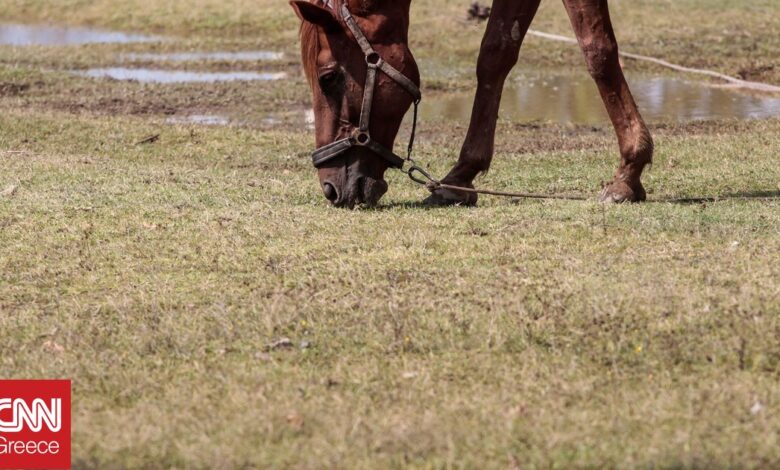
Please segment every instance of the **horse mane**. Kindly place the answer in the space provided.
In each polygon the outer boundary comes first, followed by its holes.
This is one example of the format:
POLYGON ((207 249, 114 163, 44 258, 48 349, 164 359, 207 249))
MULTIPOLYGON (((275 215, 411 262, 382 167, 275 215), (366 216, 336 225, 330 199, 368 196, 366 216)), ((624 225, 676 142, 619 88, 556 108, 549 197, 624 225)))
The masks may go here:
POLYGON ((316 80, 314 80, 317 70, 317 59, 321 48, 319 38, 319 34, 317 26, 311 23, 304 21, 301 25, 300 32, 301 50, 303 65, 307 79, 310 83, 310 86, 314 87, 316 80))
MULTIPOLYGON (((318 29, 316 25, 303 21, 299 30, 304 70, 312 88, 315 83, 317 59, 321 48, 318 29)), ((364 14, 371 11, 377 7, 379 0, 362 0, 358 9, 355 13, 360 14, 364 14)), ((342 1, 336 0, 310 0, 311 2, 323 7, 337 11, 342 1)))

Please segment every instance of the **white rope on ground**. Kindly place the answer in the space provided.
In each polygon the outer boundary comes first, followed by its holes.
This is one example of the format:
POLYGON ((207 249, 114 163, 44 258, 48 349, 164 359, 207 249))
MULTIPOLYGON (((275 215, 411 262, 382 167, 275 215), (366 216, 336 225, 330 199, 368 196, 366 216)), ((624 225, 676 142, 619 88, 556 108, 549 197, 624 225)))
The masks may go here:
MULTIPOLYGON (((743 80, 713 71, 682 66, 664 60, 642 55, 619 51, 619 55, 630 59, 649 62, 681 72, 705 75, 729 82, 728 88, 742 88, 766 92, 780 93, 780 86, 757 82, 743 80)), ((560 35, 533 30, 529 30, 528 34, 546 39, 573 44, 578 44, 576 39, 560 35)))

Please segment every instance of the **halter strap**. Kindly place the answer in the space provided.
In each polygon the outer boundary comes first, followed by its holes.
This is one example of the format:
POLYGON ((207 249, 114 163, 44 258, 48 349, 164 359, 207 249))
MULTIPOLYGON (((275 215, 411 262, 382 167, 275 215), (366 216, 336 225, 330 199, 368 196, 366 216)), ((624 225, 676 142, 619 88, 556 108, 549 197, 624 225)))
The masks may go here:
POLYGON ((414 120, 407 152, 407 161, 411 158, 416 130, 418 106, 421 100, 421 93, 419 87, 399 71, 383 60, 370 44, 365 35, 348 9, 345 3, 341 7, 342 17, 364 54, 367 66, 367 71, 361 110, 359 125, 357 129, 353 130, 350 136, 336 141, 319 148, 312 153, 312 163, 318 168, 327 162, 339 156, 351 148, 357 146, 364 146, 387 161, 391 167, 402 168, 405 160, 383 145, 371 139, 369 128, 371 112, 376 82, 377 71, 380 70, 408 92, 414 98, 414 120))
POLYGON ((401 86, 417 101, 421 100, 421 93, 418 87, 409 79, 399 71, 380 58, 376 52, 372 47, 345 4, 341 8, 342 17, 361 48, 367 59, 375 54, 378 59, 377 67, 401 86))

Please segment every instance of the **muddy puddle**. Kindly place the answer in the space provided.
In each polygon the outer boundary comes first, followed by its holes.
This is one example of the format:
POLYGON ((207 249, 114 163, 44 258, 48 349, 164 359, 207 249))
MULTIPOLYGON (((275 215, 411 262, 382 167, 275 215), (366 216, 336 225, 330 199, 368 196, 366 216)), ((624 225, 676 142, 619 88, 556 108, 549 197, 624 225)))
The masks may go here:
POLYGON ((142 83, 169 84, 178 83, 209 83, 235 81, 268 81, 281 80, 287 78, 287 74, 283 72, 266 73, 262 72, 199 72, 140 68, 116 68, 100 68, 74 72, 79 75, 94 78, 107 78, 124 81, 136 81, 142 83))
MULTIPOLYGON (((683 121, 731 118, 747 119, 780 116, 780 98, 749 94, 706 84, 665 77, 628 76, 628 81, 641 112, 646 120, 683 121)), ((499 114, 501 118, 519 122, 536 121, 547 121, 569 124, 608 124, 608 117, 595 85, 588 76, 580 75, 518 76, 508 81, 505 89, 499 114)), ((424 100, 420 110, 422 119, 452 120, 468 123, 473 103, 473 93, 447 94, 440 97, 424 100)))
POLYGON ((273 61, 280 60, 284 57, 284 53, 269 51, 241 51, 239 52, 188 52, 166 53, 140 53, 122 54, 121 59, 129 61, 173 62, 217 61, 229 62, 252 61, 273 61))
POLYGON ((155 37, 121 32, 79 27, 67 27, 48 25, 0 24, 0 45, 26 46, 33 45, 45 45, 50 46, 101 43, 131 43, 160 41, 161 39, 155 37))

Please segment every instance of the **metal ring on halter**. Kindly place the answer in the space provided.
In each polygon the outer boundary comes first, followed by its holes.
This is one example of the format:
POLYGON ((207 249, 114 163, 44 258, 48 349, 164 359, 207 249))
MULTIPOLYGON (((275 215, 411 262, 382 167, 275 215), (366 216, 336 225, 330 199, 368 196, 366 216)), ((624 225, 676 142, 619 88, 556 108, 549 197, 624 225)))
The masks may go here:
POLYGON ((368 144, 371 139, 369 134, 366 132, 359 131, 354 138, 355 138, 357 144, 360 145, 364 145, 368 144))
POLYGON ((382 59, 379 55, 378 53, 374 52, 371 53, 366 55, 365 58, 366 62, 369 66, 373 65, 379 68, 383 60, 382 59))

